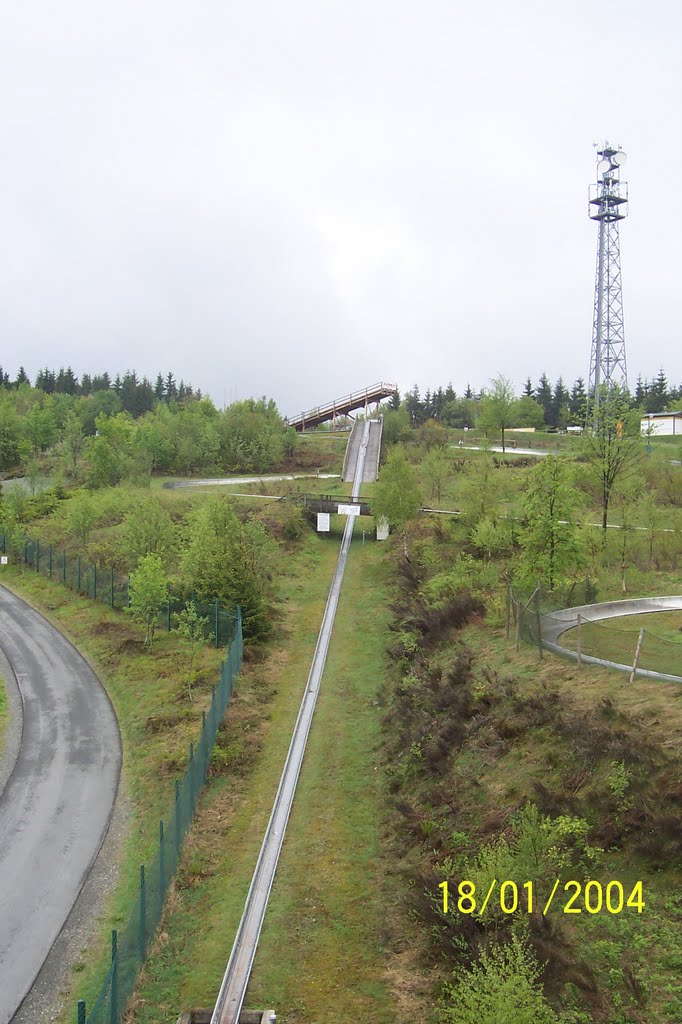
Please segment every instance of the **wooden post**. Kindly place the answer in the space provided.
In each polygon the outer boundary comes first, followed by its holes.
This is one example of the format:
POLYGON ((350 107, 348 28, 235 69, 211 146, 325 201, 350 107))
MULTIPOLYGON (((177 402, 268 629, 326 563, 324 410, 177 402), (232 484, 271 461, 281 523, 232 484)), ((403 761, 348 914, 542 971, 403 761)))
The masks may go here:
POLYGON ((577 660, 578 670, 580 670, 582 666, 582 617, 580 613, 578 613, 577 618, 577 660))
POLYGON ((635 679, 644 636, 644 629, 640 629, 639 637, 637 642, 633 665, 630 677, 630 683, 633 683, 635 679))

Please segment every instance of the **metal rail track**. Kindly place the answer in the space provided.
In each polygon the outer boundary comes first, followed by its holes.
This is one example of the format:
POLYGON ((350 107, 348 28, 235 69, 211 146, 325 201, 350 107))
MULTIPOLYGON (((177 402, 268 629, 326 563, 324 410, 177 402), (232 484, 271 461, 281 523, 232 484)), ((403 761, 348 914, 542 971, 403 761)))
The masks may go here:
MULTIPOLYGON (((311 667, 273 807, 247 897, 244 910, 211 1019, 211 1024, 238 1024, 262 926, 300 771, 327 655, 353 530, 355 517, 348 516, 336 568, 330 588, 311 667)), ((356 463, 353 484, 353 498, 359 497, 370 434, 370 421, 366 421, 356 463)))

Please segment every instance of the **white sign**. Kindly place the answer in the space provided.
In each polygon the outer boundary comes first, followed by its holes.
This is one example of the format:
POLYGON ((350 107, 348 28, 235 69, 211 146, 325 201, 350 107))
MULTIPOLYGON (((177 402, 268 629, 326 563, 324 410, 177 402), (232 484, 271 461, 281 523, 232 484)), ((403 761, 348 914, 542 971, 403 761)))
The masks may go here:
POLYGON ((8 564, 8 556, 4 555, 0 557, 0 564, 4 565, 8 564))
POLYGON ((377 521, 377 531, 376 533, 377 541, 387 540, 389 535, 389 524, 387 519, 382 517, 377 521))
POLYGON ((352 516, 356 516, 360 515, 360 505, 354 505, 338 504, 338 514, 343 515, 352 516))
POLYGON ((317 513, 317 532, 330 532, 330 513, 317 513))

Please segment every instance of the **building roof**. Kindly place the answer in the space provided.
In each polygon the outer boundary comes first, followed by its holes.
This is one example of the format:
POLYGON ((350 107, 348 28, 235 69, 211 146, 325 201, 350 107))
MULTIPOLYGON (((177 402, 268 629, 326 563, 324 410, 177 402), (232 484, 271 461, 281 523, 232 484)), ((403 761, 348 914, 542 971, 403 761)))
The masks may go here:
POLYGON ((641 419, 647 418, 668 417, 672 416, 675 417, 682 416, 682 410, 675 411, 670 411, 650 413, 646 413, 642 415, 641 419))

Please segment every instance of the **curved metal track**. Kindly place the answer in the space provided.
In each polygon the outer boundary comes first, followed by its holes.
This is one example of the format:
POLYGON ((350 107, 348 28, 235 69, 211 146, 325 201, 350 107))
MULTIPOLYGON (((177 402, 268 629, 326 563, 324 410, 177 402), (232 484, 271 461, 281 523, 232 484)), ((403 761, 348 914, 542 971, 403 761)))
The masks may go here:
MULTIPOLYGON (((634 598, 573 607, 546 613, 540 617, 542 645, 545 649, 577 661, 578 653, 566 647, 559 641, 562 634, 578 625, 578 614, 584 622, 598 622, 610 618, 661 611, 682 610, 682 595, 649 598, 634 598)), ((632 672, 632 665, 625 665, 608 660, 582 654, 581 658, 583 662, 612 668, 626 672, 632 672)), ((678 682, 682 682, 682 665, 679 675, 638 668, 637 675, 660 680, 678 682)))
MULTIPOLYGON (((243 1003, 292 804, 325 664, 354 525, 354 516, 348 516, 338 560, 328 597, 309 676, 273 807, 248 894, 243 914, 211 1019, 211 1024, 237 1024, 243 1003)), ((353 497, 357 499, 363 481, 364 467, 370 436, 370 421, 366 421, 356 463, 353 484, 353 497)))

